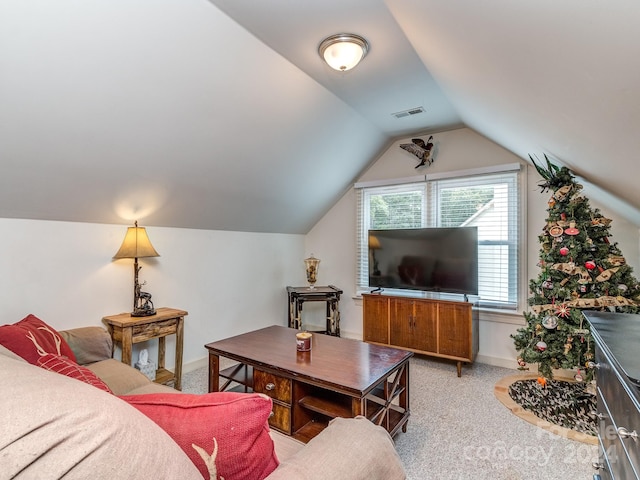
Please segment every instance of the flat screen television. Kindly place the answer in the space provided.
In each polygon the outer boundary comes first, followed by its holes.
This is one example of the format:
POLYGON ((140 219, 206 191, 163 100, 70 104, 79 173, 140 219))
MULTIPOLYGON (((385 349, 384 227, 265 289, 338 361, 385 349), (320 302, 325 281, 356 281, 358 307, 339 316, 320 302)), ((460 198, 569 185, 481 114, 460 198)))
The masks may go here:
POLYGON ((369 230, 369 286, 374 288, 393 289, 403 289, 472 295, 478 295, 478 240, 477 227, 458 227, 456 228, 438 228, 369 230))

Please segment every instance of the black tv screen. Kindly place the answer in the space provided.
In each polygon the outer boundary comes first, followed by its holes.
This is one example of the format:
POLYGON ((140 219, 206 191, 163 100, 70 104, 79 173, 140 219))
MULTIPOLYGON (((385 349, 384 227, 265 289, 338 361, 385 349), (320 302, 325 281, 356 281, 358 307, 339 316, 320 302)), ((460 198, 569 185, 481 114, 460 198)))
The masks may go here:
POLYGON ((478 236, 476 227, 458 227, 456 228, 440 228, 369 230, 369 286, 375 288, 404 289, 478 295, 478 236))

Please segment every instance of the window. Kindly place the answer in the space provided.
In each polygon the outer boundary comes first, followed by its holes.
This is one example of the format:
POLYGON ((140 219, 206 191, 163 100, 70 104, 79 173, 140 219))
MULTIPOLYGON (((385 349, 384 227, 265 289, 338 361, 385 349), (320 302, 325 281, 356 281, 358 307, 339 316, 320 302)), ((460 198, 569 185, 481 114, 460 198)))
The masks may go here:
POLYGON ((518 300, 519 188, 518 172, 515 165, 505 170, 486 173, 469 172, 465 174, 440 176, 395 185, 363 186, 356 185, 358 204, 357 259, 357 282, 360 289, 368 286, 369 258, 367 243, 369 229, 443 227, 474 226, 478 228, 478 276, 479 302, 481 306, 516 309, 518 300))

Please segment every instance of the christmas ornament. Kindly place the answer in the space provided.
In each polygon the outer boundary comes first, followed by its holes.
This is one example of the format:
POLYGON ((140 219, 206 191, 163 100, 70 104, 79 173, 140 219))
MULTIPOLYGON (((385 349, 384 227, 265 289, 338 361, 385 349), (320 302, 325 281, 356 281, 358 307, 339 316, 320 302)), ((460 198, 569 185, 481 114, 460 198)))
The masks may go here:
POLYGON ((589 270, 593 270, 596 266, 595 262, 591 260, 589 260, 585 262, 585 267, 589 270))
POLYGON ((543 320, 542 324, 546 329, 551 330, 555 329, 557 327, 558 323, 558 319, 556 316, 552 315, 547 315, 543 320))
POLYGON ((552 289, 553 287, 553 283, 551 280, 547 279, 542 283, 542 287, 548 289, 552 289))
POLYGON ((586 284, 580 284, 579 287, 580 292, 583 293, 587 293, 588 291, 588 285, 586 284))
POLYGON ((541 387, 545 388, 547 384, 547 382, 546 378, 543 377, 539 377, 537 378, 537 382, 541 387))
POLYGON ((518 365, 522 367, 526 366, 526 362, 520 357, 518 357, 517 361, 518 365))
POLYGON ((561 247, 559 251, 561 255, 565 256, 569 254, 569 248, 565 247, 561 247))
POLYGON ((575 222, 570 222, 570 224, 569 228, 565 229, 564 232, 565 233, 568 235, 573 235, 571 236, 578 235, 579 231, 576 227, 575 229, 575 222))
POLYGON ((563 303, 559 305, 556 308, 555 312, 559 317, 566 318, 570 315, 570 307, 566 304, 568 303, 563 303))
POLYGON ((536 348, 540 351, 542 352, 546 350, 547 349, 547 345, 544 341, 540 341, 536 343, 536 348))
POLYGON ((627 285, 623 284, 619 284, 618 286, 618 290, 621 292, 626 292, 628 288, 627 285))
POLYGON ((548 202, 548 204, 549 208, 553 208, 555 206, 556 202, 554 198, 552 197, 551 197, 548 202))
POLYGON ((553 237, 558 237, 562 235, 563 231, 563 229, 562 228, 558 226, 554 226, 549 229, 549 234, 553 237))
POLYGON ((569 193, 573 187, 572 185, 564 185, 556 190, 553 195, 557 200, 562 201, 566 199, 569 193))
POLYGON ((581 382, 583 381, 583 377, 580 370, 579 368, 574 378, 577 382, 581 382))

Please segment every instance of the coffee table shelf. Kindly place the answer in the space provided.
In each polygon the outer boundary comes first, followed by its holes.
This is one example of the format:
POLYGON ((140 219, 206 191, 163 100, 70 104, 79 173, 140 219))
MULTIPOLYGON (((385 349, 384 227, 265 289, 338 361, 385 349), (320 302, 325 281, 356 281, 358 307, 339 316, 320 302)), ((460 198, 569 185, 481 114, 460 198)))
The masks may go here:
POLYGON ((321 421, 313 420, 315 421, 310 421, 294 433, 293 438, 304 443, 308 442, 322 431, 328 425, 328 421, 321 421))
POLYGON ((228 390, 230 383, 236 383, 243 387, 245 392, 253 389, 253 367, 250 365, 239 363, 220 371, 219 376, 227 380, 221 387, 221 391, 228 390))
POLYGON ((298 404, 303 407, 314 412, 333 418, 340 417, 348 418, 352 416, 351 402, 349 397, 334 395, 327 395, 324 397, 312 395, 309 395, 302 398, 298 401, 298 404))

